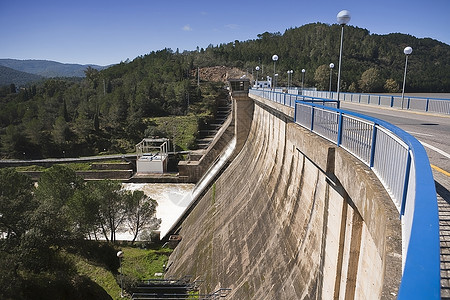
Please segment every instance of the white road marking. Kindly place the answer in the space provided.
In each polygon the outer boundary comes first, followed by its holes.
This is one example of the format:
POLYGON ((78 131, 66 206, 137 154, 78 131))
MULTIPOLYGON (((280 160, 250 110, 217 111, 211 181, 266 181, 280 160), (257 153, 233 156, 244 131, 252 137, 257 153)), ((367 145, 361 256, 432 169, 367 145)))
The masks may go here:
POLYGON ((406 131, 409 133, 413 135, 420 135, 425 136, 432 137, 435 135, 429 134, 416 132, 410 131, 406 131))
POLYGON ((448 158, 449 160, 450 158, 450 154, 449 154, 442 150, 426 143, 421 141, 419 141, 423 146, 428 148, 448 158))

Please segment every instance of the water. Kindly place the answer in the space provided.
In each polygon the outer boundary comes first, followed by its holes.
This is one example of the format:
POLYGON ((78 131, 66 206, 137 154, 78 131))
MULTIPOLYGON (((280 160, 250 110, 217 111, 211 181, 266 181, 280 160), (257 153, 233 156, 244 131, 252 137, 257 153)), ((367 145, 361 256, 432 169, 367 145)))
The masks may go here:
MULTIPOLYGON (((143 191, 146 195, 155 200, 158 204, 156 211, 156 217, 161 219, 161 224, 159 229, 162 238, 166 234, 188 206, 192 200, 192 192, 194 188, 195 184, 153 183, 125 183, 123 185, 126 190, 138 190, 143 191)), ((127 232, 120 232, 115 235, 118 240, 132 240, 132 235, 127 232)))

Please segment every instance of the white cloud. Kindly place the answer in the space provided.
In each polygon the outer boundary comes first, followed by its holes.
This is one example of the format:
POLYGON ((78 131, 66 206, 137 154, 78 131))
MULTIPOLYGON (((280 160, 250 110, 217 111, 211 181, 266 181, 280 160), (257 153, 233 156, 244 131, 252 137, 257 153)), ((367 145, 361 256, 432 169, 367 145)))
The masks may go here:
POLYGON ((183 32, 184 31, 192 31, 193 30, 189 24, 188 24, 182 27, 183 32))
POLYGON ((225 27, 230 29, 235 30, 240 28, 240 26, 236 24, 229 24, 225 25, 225 27))

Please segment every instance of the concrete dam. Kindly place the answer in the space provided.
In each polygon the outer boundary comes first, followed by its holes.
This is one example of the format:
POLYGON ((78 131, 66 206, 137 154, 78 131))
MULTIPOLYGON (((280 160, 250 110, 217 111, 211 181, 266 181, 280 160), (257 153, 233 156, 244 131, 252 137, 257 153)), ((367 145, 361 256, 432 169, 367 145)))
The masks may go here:
POLYGON ((401 225, 397 210, 383 186, 370 169, 346 151, 294 123, 293 109, 241 91, 232 91, 233 111, 231 125, 235 131, 236 148, 228 163, 207 187, 187 213, 170 232, 179 236, 180 240, 169 260, 166 278, 188 275, 202 281, 201 291, 213 291, 222 288, 230 288, 228 299, 396 299, 402 274, 401 225))

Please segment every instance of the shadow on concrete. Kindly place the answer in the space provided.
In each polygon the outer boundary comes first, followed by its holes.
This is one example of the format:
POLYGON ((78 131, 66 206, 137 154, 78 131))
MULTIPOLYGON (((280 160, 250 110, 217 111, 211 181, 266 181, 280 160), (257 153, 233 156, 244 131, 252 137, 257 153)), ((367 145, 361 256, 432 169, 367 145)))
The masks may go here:
POLYGON ((441 197, 449 204, 450 204, 450 191, 448 190, 438 182, 436 180, 435 182, 436 190, 437 194, 441 197))
POLYGON ((440 266, 441 272, 441 299, 450 299, 450 191, 436 181, 435 182, 439 210, 440 244, 440 255, 441 261, 440 266))

